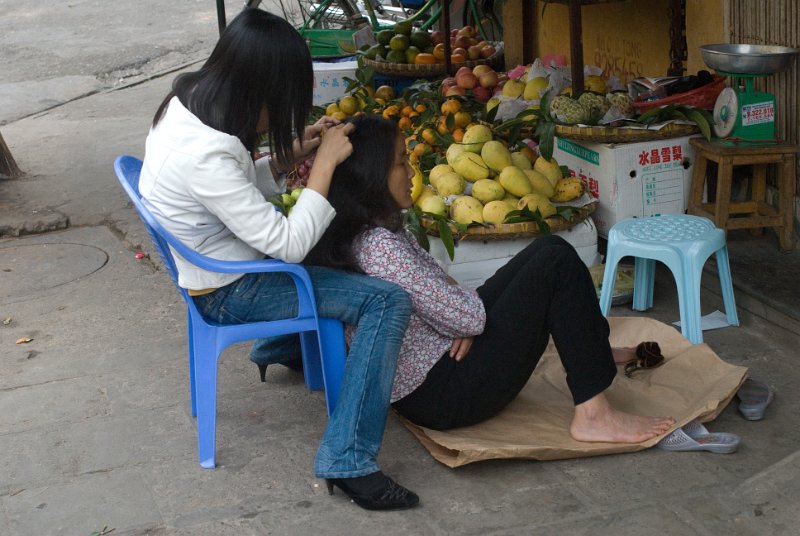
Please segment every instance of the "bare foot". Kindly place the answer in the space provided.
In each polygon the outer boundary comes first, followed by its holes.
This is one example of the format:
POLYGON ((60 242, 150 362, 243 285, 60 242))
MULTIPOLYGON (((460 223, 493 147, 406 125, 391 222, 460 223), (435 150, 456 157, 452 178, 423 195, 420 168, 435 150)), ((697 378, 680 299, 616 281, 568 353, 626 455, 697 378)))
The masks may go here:
POLYGON ((575 413, 570 428, 570 434, 576 441, 595 442, 628 443, 637 443, 657 436, 666 432, 676 422, 670 417, 639 416, 616 410, 609 403, 604 394, 600 393, 591 399, 575 407, 575 413))
POLYGON ((615 364, 624 364, 634 360, 637 358, 636 352, 636 348, 626 347, 622 347, 618 348, 612 348, 612 352, 615 364))

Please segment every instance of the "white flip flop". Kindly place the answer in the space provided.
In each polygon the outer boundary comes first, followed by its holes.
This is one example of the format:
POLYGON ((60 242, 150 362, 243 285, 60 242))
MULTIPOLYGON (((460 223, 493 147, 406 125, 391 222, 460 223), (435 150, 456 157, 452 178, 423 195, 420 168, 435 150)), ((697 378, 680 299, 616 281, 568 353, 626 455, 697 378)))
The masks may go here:
POLYGON ((657 443, 657 447, 669 451, 707 451, 715 453, 726 454, 735 452, 740 442, 739 436, 731 433, 713 433, 708 431, 700 422, 695 420, 675 430, 657 443))
POLYGON ((772 400, 775 392, 773 388, 765 383, 747 378, 737 392, 737 396, 739 400, 738 410, 745 419, 754 421, 763 419, 765 410, 772 400))

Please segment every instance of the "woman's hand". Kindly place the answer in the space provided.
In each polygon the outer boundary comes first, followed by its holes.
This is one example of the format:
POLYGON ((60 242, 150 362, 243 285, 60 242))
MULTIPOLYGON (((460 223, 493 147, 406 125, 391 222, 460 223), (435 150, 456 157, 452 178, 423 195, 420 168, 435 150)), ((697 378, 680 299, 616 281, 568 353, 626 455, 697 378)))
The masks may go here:
POLYGON ((298 139, 293 140, 293 155, 295 161, 306 159, 314 153, 320 145, 324 133, 330 128, 340 124, 340 121, 328 116, 323 116, 314 124, 306 127, 303 137, 302 146, 298 139))
POLYGON ((348 136, 354 129, 354 125, 350 123, 343 123, 329 128, 319 136, 321 140, 309 176, 307 187, 313 189, 327 198, 330 183, 335 167, 349 157, 353 149, 348 136))
POLYGON ((475 337, 464 337, 454 339, 450 351, 450 357, 455 359, 457 361, 462 361, 466 356, 471 347, 475 337))

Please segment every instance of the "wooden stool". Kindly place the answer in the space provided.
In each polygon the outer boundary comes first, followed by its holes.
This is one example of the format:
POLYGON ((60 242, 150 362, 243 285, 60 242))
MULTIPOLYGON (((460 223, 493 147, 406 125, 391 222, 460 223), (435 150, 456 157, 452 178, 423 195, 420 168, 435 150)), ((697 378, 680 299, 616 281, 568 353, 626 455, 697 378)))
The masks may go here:
POLYGON ((710 142, 701 138, 694 138, 689 140, 695 151, 695 160, 691 191, 688 206, 688 213, 709 218, 720 228, 726 231, 732 229, 754 229, 761 230, 765 227, 775 227, 781 251, 790 251, 793 247, 793 203, 795 192, 795 155, 800 149, 794 145, 783 143, 768 145, 728 145, 710 142), (752 197, 748 201, 736 203, 731 201, 733 167, 744 165, 753 165, 752 197), (709 160, 718 163, 716 202, 703 203, 702 198, 706 180, 707 164, 709 160), (775 208, 766 202, 766 181, 767 167, 771 164, 777 164, 777 178, 779 198, 779 208, 775 208))

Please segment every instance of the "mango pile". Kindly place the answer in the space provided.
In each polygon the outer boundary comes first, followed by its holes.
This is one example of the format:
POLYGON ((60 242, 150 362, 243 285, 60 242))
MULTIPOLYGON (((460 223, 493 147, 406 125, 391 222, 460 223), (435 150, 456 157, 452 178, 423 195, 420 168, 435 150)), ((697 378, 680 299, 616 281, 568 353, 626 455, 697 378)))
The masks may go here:
POLYGON ((481 223, 498 225, 503 223, 509 212, 525 208, 546 218, 556 214, 555 202, 565 202, 580 197, 585 189, 579 178, 563 178, 561 169, 555 159, 548 160, 536 155, 527 146, 512 152, 502 140, 493 139, 493 134, 488 125, 477 123, 467 128, 460 143, 452 143, 445 152, 446 161, 435 166, 428 172, 428 185, 420 187, 415 202, 421 211, 440 216, 448 216, 455 222, 464 224, 481 223))
MULTIPOLYGON (((442 98, 439 91, 405 91, 398 98, 387 85, 373 92, 362 86, 327 107, 326 112, 339 119, 363 113, 374 113, 396 122, 404 136, 409 161, 416 173, 412 181, 412 198, 420 211, 467 225, 474 223, 496 225, 502 224, 509 212, 525 208, 546 218, 556 215, 555 203, 571 201, 584 193, 584 184, 577 178, 562 177, 562 171, 555 159, 545 160, 523 143, 510 143, 494 133, 492 125, 484 121, 484 105, 468 95, 457 94, 442 98)), ((468 77, 466 70, 461 72, 460 80, 468 77)))

